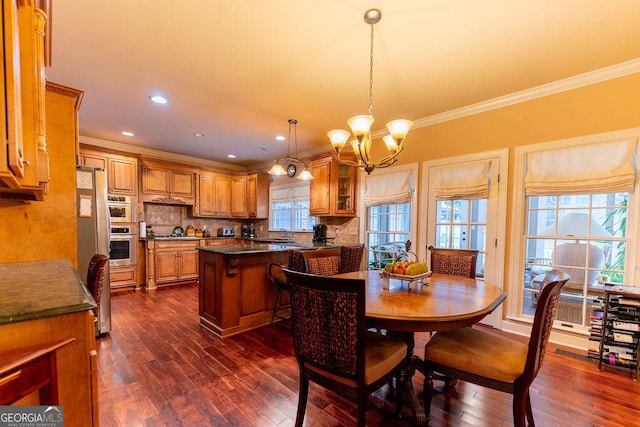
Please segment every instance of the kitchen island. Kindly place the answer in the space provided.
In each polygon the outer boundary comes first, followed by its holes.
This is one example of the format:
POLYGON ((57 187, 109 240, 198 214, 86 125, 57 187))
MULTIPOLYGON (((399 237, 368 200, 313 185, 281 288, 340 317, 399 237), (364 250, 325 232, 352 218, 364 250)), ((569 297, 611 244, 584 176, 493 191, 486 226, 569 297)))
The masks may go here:
POLYGON ((269 283, 267 271, 270 263, 288 264, 288 250, 303 247, 280 244, 253 244, 249 245, 217 246, 199 247, 199 308, 200 324, 220 337, 226 337, 269 324, 277 289, 269 283))

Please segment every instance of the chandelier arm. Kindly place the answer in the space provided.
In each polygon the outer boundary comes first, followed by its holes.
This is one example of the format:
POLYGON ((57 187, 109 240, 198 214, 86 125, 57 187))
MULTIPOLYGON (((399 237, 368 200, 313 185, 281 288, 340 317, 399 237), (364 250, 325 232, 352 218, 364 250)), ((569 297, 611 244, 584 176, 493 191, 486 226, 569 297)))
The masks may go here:
POLYGON ((341 163, 350 166, 356 167, 360 167, 365 166, 360 162, 355 162, 350 160, 342 159, 339 154, 334 154, 334 157, 341 163))

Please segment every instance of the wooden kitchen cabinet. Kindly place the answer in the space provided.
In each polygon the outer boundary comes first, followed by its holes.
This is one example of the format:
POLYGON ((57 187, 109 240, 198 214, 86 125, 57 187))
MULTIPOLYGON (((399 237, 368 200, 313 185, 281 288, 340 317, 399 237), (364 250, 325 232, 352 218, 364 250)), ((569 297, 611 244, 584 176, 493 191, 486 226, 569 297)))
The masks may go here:
POLYGON ((49 11, 42 10, 35 6, 35 2, 17 2, 13 0, 4 0, 2 4, 2 47, 0 54, 3 63, 0 72, 2 78, 0 110, 4 119, 0 123, 0 130, 4 136, 0 153, 0 198, 24 200, 43 200, 46 193, 49 180, 49 160, 46 138, 44 37, 49 11))
POLYGON ((199 217, 230 217, 231 207, 230 199, 231 185, 231 176, 217 173, 207 173, 205 172, 198 175, 197 180, 196 200, 192 212, 192 216, 199 217))
POLYGON ((332 156, 328 156, 323 158, 311 161, 310 168, 314 179, 310 181, 310 215, 316 216, 354 217, 357 211, 356 203, 357 169, 340 163, 332 156))
POLYGON ((213 174, 198 174, 196 192, 197 196, 194 205, 192 215, 198 217, 212 217, 216 215, 215 175, 213 174))
POLYGON ((136 196, 138 187, 137 173, 138 165, 136 158, 93 150, 89 148, 82 147, 78 159, 78 165, 104 169, 107 173, 108 193, 116 195, 129 195, 136 196))
POLYGON ((78 165, 83 166, 107 170, 107 166, 108 160, 107 155, 101 153, 97 154, 91 153, 86 153, 81 151, 80 155, 78 157, 78 165))
POLYGON ((110 156, 107 162, 108 194, 137 195, 137 159, 120 156, 110 156))
POLYGON ((248 217, 253 218, 268 218, 269 212, 269 190, 270 180, 268 175, 254 173, 247 176, 247 201, 248 217))
POLYGON ((169 203, 182 204, 193 204, 195 195, 195 175, 194 170, 174 168, 170 169, 163 165, 145 162, 142 168, 142 200, 149 202, 169 203))
POLYGON ((214 174, 215 182, 215 202, 216 216, 221 217, 229 217, 231 210, 231 203, 230 199, 231 195, 231 178, 229 175, 219 174, 214 174))
POLYGON ((176 240, 156 241, 152 240, 147 242, 147 289, 153 289, 159 286, 198 281, 198 254, 199 240, 176 240))
POLYGON ((115 291, 125 289, 138 289, 139 287, 137 281, 137 269, 134 265, 134 267, 110 267, 110 287, 111 291, 115 291))
POLYGON ((247 176, 231 176, 231 191, 230 195, 231 209, 231 217, 237 217, 244 218, 248 217, 247 200, 247 176))

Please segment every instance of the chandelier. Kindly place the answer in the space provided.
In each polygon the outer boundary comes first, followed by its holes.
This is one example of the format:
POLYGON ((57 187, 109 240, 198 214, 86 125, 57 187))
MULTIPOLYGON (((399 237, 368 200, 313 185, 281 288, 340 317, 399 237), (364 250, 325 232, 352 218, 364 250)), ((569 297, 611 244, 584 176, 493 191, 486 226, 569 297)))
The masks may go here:
POLYGON ((293 178, 296 174, 297 170, 296 164, 300 164, 304 166, 303 170, 297 177, 297 179, 304 180, 311 180, 313 177, 310 171, 307 163, 297 157, 297 133, 296 131, 297 119, 289 119, 288 146, 286 157, 278 158, 274 160, 274 164, 267 173, 274 175, 286 175, 293 178), (293 138, 295 149, 295 155, 291 157, 291 150, 292 140, 291 136, 292 130, 293 129, 294 138, 293 138), (289 163, 285 169, 280 162, 284 161, 289 163))
POLYGON ((390 134, 386 135, 383 139, 389 154, 381 159, 374 162, 370 156, 372 142, 370 128, 374 121, 373 112, 373 97, 372 93, 373 85, 374 37, 374 25, 381 20, 381 11, 377 9, 370 9, 365 13, 364 18, 365 23, 369 24, 371 32, 370 39, 370 59, 369 92, 368 114, 354 116, 347 121, 354 136, 350 143, 356 157, 356 161, 341 158, 341 152, 351 135, 348 131, 340 129, 331 130, 327 134, 335 151, 334 155, 341 163, 356 167, 363 168, 369 175, 376 167, 381 168, 390 166, 396 162, 398 154, 403 150, 403 144, 409 130, 413 124, 411 120, 401 119, 388 122, 386 126, 390 134))

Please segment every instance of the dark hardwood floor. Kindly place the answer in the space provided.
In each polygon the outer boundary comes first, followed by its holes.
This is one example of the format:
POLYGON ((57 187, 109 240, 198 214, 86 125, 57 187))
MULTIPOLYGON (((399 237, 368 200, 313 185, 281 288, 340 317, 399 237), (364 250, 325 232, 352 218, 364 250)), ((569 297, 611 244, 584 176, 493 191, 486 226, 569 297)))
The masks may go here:
MULTIPOLYGON (((292 351, 289 322, 285 321, 222 340, 199 326, 197 310, 198 301, 196 284, 158 289, 154 291, 123 292, 112 296, 112 333, 98 340, 100 423, 102 427, 125 426, 293 426, 295 421, 298 387, 298 368, 292 351)), ((551 345, 541 370, 531 388, 533 410, 537 426, 637 426, 640 421, 640 387, 626 372, 609 370, 598 372, 594 363, 554 352, 551 345)), ((437 395, 432 406, 431 426, 512 426, 511 396, 459 381, 455 393, 437 395)), ((306 426, 355 426, 355 405, 312 383, 305 422, 306 426)), ((411 426, 413 421, 406 407, 403 420, 394 419, 394 400, 386 398, 388 390, 386 386, 369 399, 367 426, 411 426)), ((417 334, 417 351, 424 347, 428 334, 417 334)), ((421 390, 423 377, 418 372, 413 378, 414 388, 421 390)))

